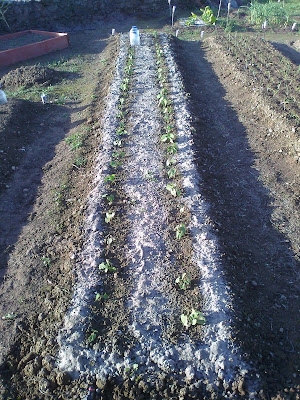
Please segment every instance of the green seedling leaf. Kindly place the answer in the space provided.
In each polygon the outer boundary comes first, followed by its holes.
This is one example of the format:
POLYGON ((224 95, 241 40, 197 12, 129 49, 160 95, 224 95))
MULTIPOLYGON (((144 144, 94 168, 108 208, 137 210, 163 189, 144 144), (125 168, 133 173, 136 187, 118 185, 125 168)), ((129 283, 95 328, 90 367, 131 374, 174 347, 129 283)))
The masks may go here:
POLYGON ((106 272, 104 273, 112 272, 116 272, 116 268, 112 265, 108 259, 106 259, 106 262, 101 263, 99 266, 99 268, 100 270, 106 272))
POLYGON ((170 145, 170 147, 169 145, 167 149, 167 153, 171 155, 175 154, 178 150, 177 145, 178 144, 174 143, 170 145))
POLYGON ((176 238, 180 240, 181 238, 182 240, 182 238, 186 232, 186 228, 184 224, 181 224, 176 226, 176 238))
POLYGON ((96 340, 98 331, 96 330, 92 330, 92 333, 90 335, 88 339, 89 343, 91 343, 96 340))
POLYGON ((122 163, 119 161, 111 161, 110 163, 111 167, 116 168, 118 168, 122 163))
POLYGON ((114 146, 121 147, 122 145, 122 140, 121 139, 117 139, 113 142, 114 146))
POLYGON ((115 212, 109 211, 107 213, 106 211, 105 221, 106 223, 110 223, 113 218, 114 218, 115 214, 115 212))
POLYGON ((171 158, 169 158, 166 162, 166 166, 169 167, 172 165, 176 164, 176 160, 171 158))
POLYGON ((4 316, 2 316, 2 320, 12 320, 16 318, 17 316, 16 314, 12 313, 8 313, 4 316))
POLYGON ((184 327, 185 326, 187 329, 190 325, 190 322, 188 316, 184 314, 181 314, 181 321, 184 327))
POLYGON ((185 290, 186 290, 189 285, 190 285, 191 281, 190 276, 185 273, 184 273, 180 276, 176 278, 175 283, 179 285, 180 289, 185 290))
POLYGON ((109 182, 113 182, 115 181, 115 177, 116 175, 114 174, 110 174, 112 175, 109 175, 104 178, 105 183, 109 182))
POLYGON ((178 189, 176 184, 174 183, 170 183, 166 185, 166 189, 170 192, 173 197, 181 196, 180 195, 181 193, 179 189, 178 189))
POLYGON ((104 293, 103 295, 99 293, 96 293, 95 301, 106 300, 109 298, 108 294, 104 293))
POLYGON ((189 317, 192 325, 194 325, 193 326, 198 324, 199 325, 204 325, 206 321, 206 319, 201 312, 197 311, 193 309, 189 317))
POLYGON ((163 134, 161 137, 162 142, 167 143, 174 143, 174 142, 176 138, 175 134, 174 134, 170 132, 170 133, 163 134))
POLYGON ((177 169, 174 167, 172 168, 170 168, 167 172, 169 179, 175 178, 177 173, 177 169))

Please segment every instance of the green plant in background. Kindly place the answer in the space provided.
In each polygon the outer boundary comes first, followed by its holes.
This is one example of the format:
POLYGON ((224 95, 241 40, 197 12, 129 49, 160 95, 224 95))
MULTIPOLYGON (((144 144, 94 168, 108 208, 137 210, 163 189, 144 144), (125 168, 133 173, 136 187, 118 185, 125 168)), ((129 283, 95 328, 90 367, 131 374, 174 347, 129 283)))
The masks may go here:
POLYGON ((175 283, 179 285, 180 289, 185 290, 186 290, 189 285, 190 285, 191 281, 190 276, 185 273, 184 273, 180 276, 176 278, 175 283))
POLYGON ((200 9, 202 12, 201 19, 206 23, 212 25, 214 25, 216 21, 216 18, 213 13, 210 7, 208 6, 206 6, 205 9, 200 9))
POLYGON ((192 309, 191 313, 186 315, 187 314, 181 314, 181 321, 184 327, 188 328, 187 329, 191 326, 200 325, 204 325, 206 321, 206 319, 201 312, 192 309))
POLYGON ((192 12, 191 11, 191 15, 186 22, 186 25, 189 26, 194 25, 201 17, 192 12))
POLYGON ((99 266, 99 268, 100 270, 106 272, 104 273, 112 272, 112 273, 116 272, 116 268, 112 265, 108 259, 106 259, 106 262, 101 263, 99 266))
POLYGON ((269 1, 268 3, 260 3, 257 1, 253 0, 251 3, 249 8, 250 12, 250 22, 255 25, 262 25, 266 20, 268 24, 277 25, 285 25, 289 22, 289 17, 284 7, 280 3, 276 2, 269 1))
POLYGON ((184 224, 181 224, 176 226, 176 238, 180 240, 181 238, 182 240, 182 238, 186 232, 186 228, 184 224))

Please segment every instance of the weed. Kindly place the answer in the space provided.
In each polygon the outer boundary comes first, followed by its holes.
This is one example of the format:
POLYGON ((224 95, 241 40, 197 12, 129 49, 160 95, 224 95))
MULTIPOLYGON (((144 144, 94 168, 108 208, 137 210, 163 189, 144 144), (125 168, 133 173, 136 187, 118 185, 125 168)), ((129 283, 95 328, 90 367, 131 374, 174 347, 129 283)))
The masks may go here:
POLYGON ((174 197, 180 196, 181 193, 179 189, 175 183, 170 183, 166 185, 166 189, 170 192, 173 197, 174 197))
POLYGON ((99 266, 99 268, 100 270, 106 272, 104 273, 112 272, 112 273, 116 272, 116 268, 112 265, 108 259, 106 259, 106 262, 101 263, 99 266))
POLYGON ((179 285, 180 289, 185 290, 186 290, 189 285, 190 285, 191 281, 190 276, 185 273, 184 273, 180 276, 176 278, 175 283, 179 285))
POLYGON ((65 139, 65 141, 70 147, 72 151, 78 149, 78 148, 82 147, 83 143, 83 134, 79 133, 74 133, 69 137, 65 139))
POLYGON ((181 224, 176 226, 176 238, 180 240, 181 238, 182 240, 182 238, 186 232, 186 228, 184 224, 181 224))
POLYGON ((188 329, 191 326, 200 325, 204 325, 206 321, 206 319, 201 312, 200 312, 193 309, 189 315, 181 314, 181 321, 183 325, 184 326, 188 329))
POLYGON ((2 317, 2 320, 12 320, 16 318, 18 316, 14 313, 7 313, 6 315, 2 317))
POLYGON ((113 218, 114 218, 115 214, 116 213, 112 211, 108 211, 107 213, 106 211, 105 221, 106 223, 110 223, 113 218))
POLYGON ((79 168, 85 166, 87 161, 84 157, 80 156, 79 157, 75 159, 74 164, 75 167, 79 168))

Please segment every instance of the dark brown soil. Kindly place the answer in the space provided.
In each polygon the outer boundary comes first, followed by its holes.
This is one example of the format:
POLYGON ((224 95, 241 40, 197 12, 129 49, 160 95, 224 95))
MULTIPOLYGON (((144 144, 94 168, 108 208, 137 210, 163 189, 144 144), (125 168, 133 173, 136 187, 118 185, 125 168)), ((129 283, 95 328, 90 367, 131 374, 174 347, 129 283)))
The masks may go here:
POLYGON ((5 89, 8 88, 12 89, 21 88, 28 88, 33 86, 37 84, 43 85, 49 85, 55 82, 60 73, 50 68, 49 68, 38 65, 33 65, 31 66, 23 66, 11 71, 4 75, 0 81, 1 86, 5 89))
MULTIPOLYGON (((299 266, 299 153, 297 128, 283 108, 261 94, 255 82, 239 67, 218 38, 213 37, 203 43, 174 40, 173 44, 193 115, 194 143, 197 153, 197 165, 201 178, 201 190, 210 206, 210 221, 218 235, 227 278, 233 294, 235 335, 247 360, 256 369, 262 383, 259 399, 299 399, 300 388, 297 375, 299 370, 299 281, 297 273, 299 266)), ((84 241, 83 230, 88 196, 92 188, 94 159, 101 141, 100 121, 105 107, 105 99, 114 71, 119 38, 107 40, 102 31, 72 34, 73 46, 67 50, 68 66, 74 62, 79 75, 66 77, 78 92, 77 99, 63 105, 43 104, 27 100, 11 99, 0 110, 0 339, 0 399, 76 399, 85 397, 90 383, 82 378, 72 381, 69 375, 58 370, 56 365, 57 347, 56 337, 72 297, 74 282, 73 268, 84 241), (65 138, 81 134, 82 146, 72 150, 65 138)), ((125 266, 115 281, 108 280, 105 289, 114 295, 116 301, 101 310, 102 302, 90 305, 101 320, 103 341, 114 342, 119 328, 127 324, 123 296, 127 289, 125 242, 127 225, 121 221, 106 231, 118 239, 104 255, 125 266)), ((162 373, 159 381, 150 384, 128 377, 120 388, 118 378, 111 377, 101 386, 101 399, 184 399, 195 398, 212 399, 218 396, 200 391, 190 393, 188 383, 181 384, 175 376, 171 378, 162 373)), ((3 85, 15 88, 54 84, 61 71, 38 66, 33 59, 28 66, 3 71, 3 85)), ((182 253, 188 272, 194 269, 184 257, 189 252, 190 240, 188 236, 180 245, 174 244, 173 253, 182 253)), ((130 200, 115 186, 116 208, 129 209, 130 200)), ((169 226, 164 234, 170 237, 174 234, 177 210, 170 208, 169 226)), ((247 398, 242 381, 235 391, 237 398, 247 398)), ((44 63, 63 58, 66 53, 42 57, 44 63)), ((275 69, 282 57, 276 51, 274 57, 275 69)), ((170 276, 175 273, 175 267, 169 271, 170 276)))
MULTIPOLYGON (((286 148, 286 136, 292 149, 297 143, 297 137, 293 136, 296 127, 287 121, 283 125, 281 109, 270 115, 270 107, 252 86, 247 74, 240 73, 219 40, 211 37, 202 46, 197 43, 176 41, 174 45, 178 56, 178 63, 183 74, 186 89, 189 93, 194 119, 195 132, 194 137, 198 155, 197 161, 200 173, 203 178, 202 188, 211 206, 211 217, 217 229, 227 267, 227 278, 234 293, 234 301, 236 312, 236 334, 244 350, 255 363, 266 383, 264 399, 274 396, 283 386, 288 394, 283 398, 293 398, 299 389, 296 382, 287 384, 287 376, 296 376, 299 365, 299 327, 292 315, 297 316, 299 252, 299 163, 294 151, 285 151, 284 156, 279 149, 286 148)), ((278 52, 277 62, 281 62, 281 56, 278 52)))

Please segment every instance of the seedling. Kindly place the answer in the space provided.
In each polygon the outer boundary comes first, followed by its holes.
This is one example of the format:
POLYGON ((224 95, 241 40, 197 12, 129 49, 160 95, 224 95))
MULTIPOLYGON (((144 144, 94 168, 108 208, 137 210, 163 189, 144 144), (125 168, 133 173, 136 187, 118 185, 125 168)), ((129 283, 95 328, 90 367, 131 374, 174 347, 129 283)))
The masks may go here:
POLYGON ((112 157, 115 158, 123 157, 125 156, 125 152, 123 151, 119 151, 121 152, 114 152, 112 153, 112 157))
POLYGON ((169 158, 166 162, 166 166, 169 167, 172 165, 176 164, 176 160, 171 158, 169 158))
POLYGON ((114 146, 121 147, 122 145, 122 140, 121 139, 117 139, 113 142, 114 146))
POLYGON ((106 182, 104 183, 110 182, 114 183, 115 181, 115 174, 111 174, 111 175, 106 176, 104 180, 106 182))
POLYGON ((105 221, 106 223, 110 223, 113 218, 114 218, 115 214, 115 212, 109 211, 107 213, 106 211, 105 221))
POLYGON ((12 320, 16 318, 17 316, 16 314, 12 313, 7 313, 6 315, 2 317, 2 320, 12 320))
POLYGON ((191 281, 190 276, 185 273, 184 273, 180 276, 176 278, 175 283, 179 285, 180 289, 185 290, 186 290, 189 285, 190 285, 191 281))
POLYGON ((51 266, 51 258, 44 256, 42 258, 41 256, 42 263, 43 261, 44 266, 49 267, 51 266))
POLYGON ((169 147, 168 145, 167 152, 170 156, 171 155, 175 154, 178 150, 177 145, 176 143, 172 143, 172 145, 171 143, 169 147))
POLYGON ((178 189, 176 184, 175 183, 171 183, 166 185, 166 189, 170 192, 172 196, 177 197, 175 196, 180 196, 181 193, 179 189, 178 189))
POLYGON ((176 226, 176 238, 180 240, 181 238, 182 240, 182 238, 186 232, 186 228, 184 224, 181 224, 176 226))
POLYGON ((105 241, 108 246, 110 246, 112 243, 114 239, 112 239, 114 238, 109 235, 106 239, 105 241))
POLYGON ((116 132, 116 134, 120 136, 125 134, 128 132, 123 128, 125 127, 119 127, 116 132))
POLYGON ((99 266, 99 268, 100 270, 106 272, 104 273, 112 272, 112 273, 116 272, 116 268, 112 265, 108 259, 106 259, 106 262, 101 263, 99 266))
POLYGON ((181 314, 181 321, 183 325, 184 326, 188 329, 191 326, 200 325, 204 325, 206 321, 206 319, 201 312, 200 312, 193 309, 189 315, 181 314))
POLYGON ((165 134, 164 133, 161 137, 162 142, 167 143, 174 143, 174 142, 176 138, 175 134, 171 132, 165 134))
POLYGON ((167 172, 168 176, 170 179, 175 178, 175 177, 177 173, 177 169, 174 167, 170 168, 167 172))
POLYGON ((117 168, 123 163, 120 161, 111 161, 110 163, 111 167, 116 168, 117 168))
POLYGON ((106 300, 109 298, 108 294, 104 293, 105 294, 96 293, 95 300, 95 301, 106 300))
POLYGON ((112 195, 109 195, 106 193, 102 195, 103 198, 107 198, 106 199, 110 205, 114 200, 114 195, 110 194, 112 195))
POLYGON ((89 343, 91 343, 96 340, 98 331, 96 330, 92 330, 92 332, 88 338, 89 343))

